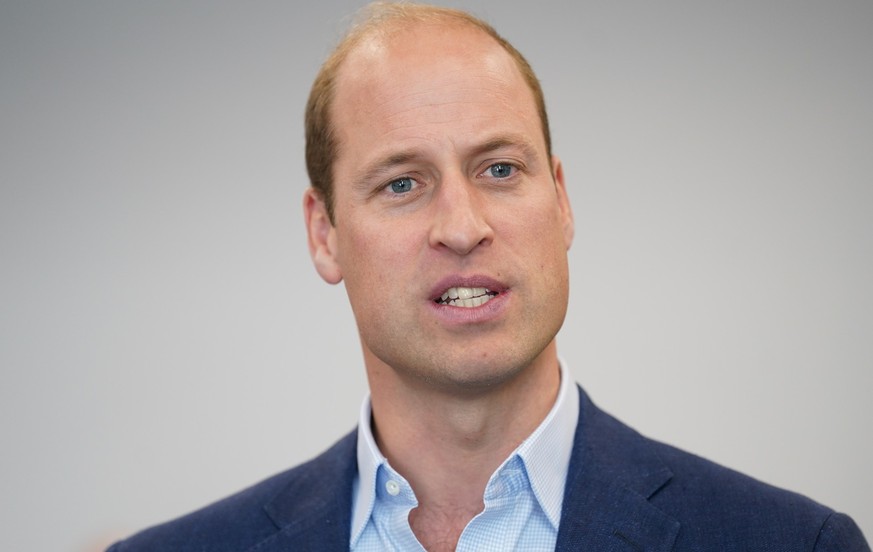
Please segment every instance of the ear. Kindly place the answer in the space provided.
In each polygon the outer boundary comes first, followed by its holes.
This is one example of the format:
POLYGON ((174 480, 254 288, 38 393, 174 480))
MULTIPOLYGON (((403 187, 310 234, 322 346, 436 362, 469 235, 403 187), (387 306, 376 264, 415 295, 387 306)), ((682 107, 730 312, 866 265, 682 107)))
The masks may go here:
POLYGON ((309 251, 315 267, 320 276, 327 282, 331 284, 338 284, 342 279, 341 269, 336 257, 337 250, 336 243, 336 231, 328 215, 327 208, 321 195, 318 191, 311 187, 305 192, 303 202, 304 216, 307 229, 309 251))
POLYGON ((567 193, 565 183, 562 165, 560 159, 556 156, 552 156, 552 170, 555 182, 558 202, 560 211, 565 241, 566 248, 569 249, 573 241, 574 235, 574 222, 572 210, 567 193))

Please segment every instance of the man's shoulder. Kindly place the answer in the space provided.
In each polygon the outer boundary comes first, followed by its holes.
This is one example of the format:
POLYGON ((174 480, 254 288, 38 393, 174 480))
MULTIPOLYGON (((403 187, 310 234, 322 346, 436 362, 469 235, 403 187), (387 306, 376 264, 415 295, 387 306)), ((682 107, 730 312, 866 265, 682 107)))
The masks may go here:
POLYGON ((107 552, 130 552, 152 550, 183 552, 207 550, 217 552, 244 551, 272 537, 279 531, 289 525, 313 524, 332 516, 333 509, 348 510, 348 501, 354 469, 355 432, 352 432, 314 459, 275 475, 223 499, 181 517, 144 530, 112 546, 107 552))
POLYGON ((860 530, 851 518, 815 501, 807 496, 775 486, 714 462, 669 445, 652 440, 647 440, 673 473, 672 480, 651 497, 652 504, 665 510, 682 523, 680 541, 690 545, 689 550, 706 543, 721 542, 732 543, 733 549, 741 549, 741 536, 760 547, 767 541, 785 550, 867 550, 860 530), (844 545, 835 547, 828 544, 839 542, 844 545))
POLYGON ((771 512, 793 512, 816 519, 823 519, 831 514, 832 510, 803 495, 776 486, 671 445, 648 438, 644 438, 672 473, 671 481, 651 497, 654 503, 670 503, 672 508, 706 515, 716 509, 723 518, 744 517, 749 514, 766 515, 771 512))
POLYGON ((606 493, 617 488, 630 491, 656 508, 664 524, 676 524, 676 550, 712 549, 715 545, 724 550, 765 550, 770 542, 773 550, 868 550, 860 531, 851 519, 803 495, 780 488, 668 444, 644 436, 594 406, 583 393, 579 433, 583 446, 595 449, 596 453, 586 453, 584 459, 594 464, 594 475, 587 478, 589 483, 605 476, 611 483, 603 487, 606 493), (843 548, 828 545, 843 542, 843 548))

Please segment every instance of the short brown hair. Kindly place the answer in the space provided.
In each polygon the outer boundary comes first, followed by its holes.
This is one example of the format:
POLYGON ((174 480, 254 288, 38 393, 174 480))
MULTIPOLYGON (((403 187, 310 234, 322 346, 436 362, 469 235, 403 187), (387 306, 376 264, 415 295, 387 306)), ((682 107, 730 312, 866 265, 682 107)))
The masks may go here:
POLYGON ((547 154, 551 157, 551 139, 544 98, 540 84, 530 65, 518 50, 498 34, 492 26, 480 19, 464 11, 422 4, 379 1, 367 5, 357 14, 356 21, 322 66, 312 86, 305 113, 306 163, 311 185, 321 196, 326 205, 330 221, 334 225, 333 178, 333 164, 338 152, 338 147, 330 117, 337 77, 340 67, 352 50, 366 38, 378 32, 384 32, 402 22, 454 22, 469 25, 484 32, 495 40, 511 56, 531 90, 540 116, 547 154))

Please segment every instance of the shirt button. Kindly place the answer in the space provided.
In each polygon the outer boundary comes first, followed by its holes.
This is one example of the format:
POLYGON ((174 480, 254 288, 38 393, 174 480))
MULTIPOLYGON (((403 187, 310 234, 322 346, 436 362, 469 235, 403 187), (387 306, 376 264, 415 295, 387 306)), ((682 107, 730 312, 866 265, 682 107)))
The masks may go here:
POLYGON ((397 496, 400 491, 400 486, 395 480, 390 480, 385 483, 387 493, 392 496, 397 496))

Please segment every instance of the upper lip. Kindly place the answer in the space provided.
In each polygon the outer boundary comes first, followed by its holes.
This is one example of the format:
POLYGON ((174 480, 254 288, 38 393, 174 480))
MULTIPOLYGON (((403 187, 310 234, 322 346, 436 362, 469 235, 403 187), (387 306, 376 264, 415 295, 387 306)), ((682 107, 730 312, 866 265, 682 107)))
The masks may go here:
POLYGON ((485 288, 491 292, 501 293, 509 289, 505 284, 493 278, 483 275, 473 275, 467 276, 453 275, 442 278, 431 289, 430 296, 431 300, 436 301, 448 290, 453 287, 476 288, 485 288))

